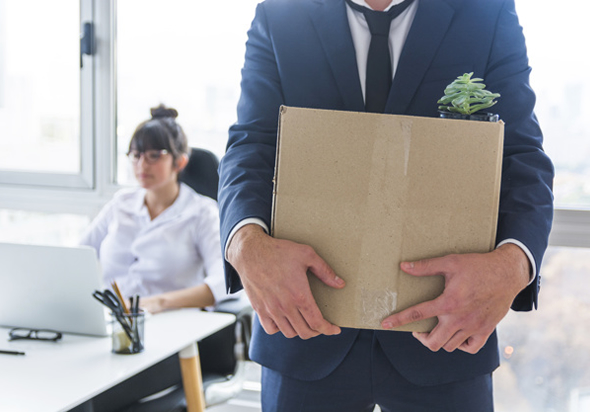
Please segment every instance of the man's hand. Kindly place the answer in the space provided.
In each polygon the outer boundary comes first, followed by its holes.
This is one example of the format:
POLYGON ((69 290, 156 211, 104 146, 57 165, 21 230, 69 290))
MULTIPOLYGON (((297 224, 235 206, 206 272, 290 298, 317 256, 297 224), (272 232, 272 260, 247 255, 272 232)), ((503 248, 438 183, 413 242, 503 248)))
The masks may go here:
POLYGON ((324 319, 312 295, 306 272, 310 271, 327 285, 336 288, 342 288, 346 284, 333 271, 324 260, 319 257, 311 247, 284 240, 275 239, 266 234, 259 225, 246 225, 236 232, 228 248, 228 260, 239 274, 246 292, 254 309, 257 313, 263 327, 267 333, 272 334, 281 331, 288 339, 296 336, 306 339, 320 335, 334 335, 340 333, 340 328, 324 319))
POLYGON ((515 297, 529 282, 530 265, 527 257, 520 247, 513 244, 506 244, 489 253, 481 254, 450 255, 444 257, 413 262, 403 262, 400 269, 414 276, 442 275, 445 279, 445 288, 443 293, 436 299, 413 306, 387 318, 382 322, 382 326, 387 329, 407 324, 419 320, 437 316, 438 325, 430 333, 414 333, 413 336, 432 351, 444 350, 451 352, 457 349, 474 354, 482 348, 500 321, 507 313, 515 297))

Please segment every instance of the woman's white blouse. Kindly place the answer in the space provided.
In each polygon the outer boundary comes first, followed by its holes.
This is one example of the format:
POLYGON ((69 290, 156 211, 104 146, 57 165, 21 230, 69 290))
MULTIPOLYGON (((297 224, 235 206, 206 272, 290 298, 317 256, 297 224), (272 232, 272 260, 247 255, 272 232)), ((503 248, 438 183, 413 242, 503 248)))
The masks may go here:
POLYGON ((181 184, 179 195, 174 203, 152 221, 144 201, 146 192, 144 188, 125 189, 118 192, 93 221, 83 236, 81 244, 90 246, 96 249, 101 263, 105 285, 109 285, 115 279, 124 297, 133 295, 148 296, 207 283, 217 302, 229 297, 226 293, 219 230, 219 216, 216 202, 209 198, 198 194, 185 184, 181 184))

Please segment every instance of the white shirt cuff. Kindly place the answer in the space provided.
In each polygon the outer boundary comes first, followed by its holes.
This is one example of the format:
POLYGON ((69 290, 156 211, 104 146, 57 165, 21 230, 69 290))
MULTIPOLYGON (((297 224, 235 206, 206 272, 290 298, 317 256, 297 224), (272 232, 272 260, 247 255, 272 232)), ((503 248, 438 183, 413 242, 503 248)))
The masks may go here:
POLYGON ((516 245, 521 248, 528 258, 530 262, 532 270, 531 271, 529 283, 528 282, 527 286, 532 283, 536 276, 536 265, 535 260, 532 254, 528 248, 521 242, 515 239, 505 239, 496 246, 497 248, 505 244, 511 243, 516 245))
POLYGON ((237 231, 246 225, 251 224, 256 224, 262 227, 268 235, 269 231, 267 226, 264 221, 258 218, 248 218, 243 220, 236 224, 230 233, 224 248, 224 256, 226 261, 228 260, 227 251, 228 251, 228 247, 237 231))

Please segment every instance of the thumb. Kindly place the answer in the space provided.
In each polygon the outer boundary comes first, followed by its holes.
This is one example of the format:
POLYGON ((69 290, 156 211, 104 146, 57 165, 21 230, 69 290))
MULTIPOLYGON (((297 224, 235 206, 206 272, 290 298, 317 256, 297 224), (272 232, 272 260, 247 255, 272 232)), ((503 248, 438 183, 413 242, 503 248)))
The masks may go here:
POLYGON ((309 271, 313 273, 318 279, 328 286, 335 288, 343 288, 345 285, 345 281, 341 278, 337 276, 333 270, 320 256, 316 255, 313 261, 309 267, 309 271))

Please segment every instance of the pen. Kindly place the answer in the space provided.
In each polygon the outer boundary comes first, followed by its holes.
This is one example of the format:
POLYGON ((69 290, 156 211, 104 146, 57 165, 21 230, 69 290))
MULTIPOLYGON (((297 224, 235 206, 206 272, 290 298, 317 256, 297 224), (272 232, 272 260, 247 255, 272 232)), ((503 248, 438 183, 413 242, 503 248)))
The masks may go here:
POLYGON ((111 285, 113 289, 120 301, 123 309, 123 311, 125 314, 129 314, 130 312, 122 295, 116 282, 117 281, 113 281, 112 280, 111 285))
POLYGON ((135 303, 134 310, 135 314, 138 314, 139 312, 139 306, 140 296, 138 295, 136 295, 135 299, 135 303))
MULTIPOLYGON (((139 351, 141 350, 142 344, 140 339, 139 330, 139 321, 137 321, 134 326, 136 326, 134 330, 136 339, 133 343, 134 343, 134 350, 139 351)), ((140 298, 139 294, 136 294, 135 297, 134 304, 132 308, 132 311, 135 316, 139 316, 139 304, 140 298)), ((136 319, 139 320, 139 318, 136 319)))
POLYGON ((0 350, 0 354, 17 355, 25 355, 25 352, 14 351, 6 350, 0 350))

